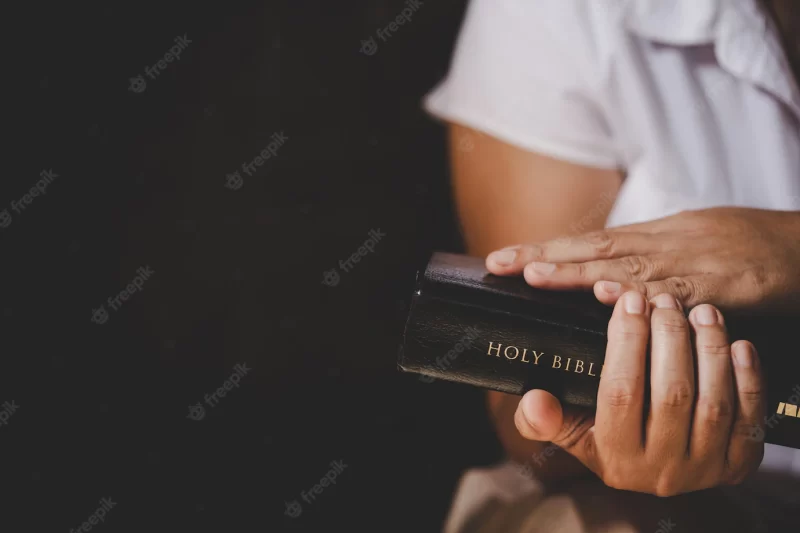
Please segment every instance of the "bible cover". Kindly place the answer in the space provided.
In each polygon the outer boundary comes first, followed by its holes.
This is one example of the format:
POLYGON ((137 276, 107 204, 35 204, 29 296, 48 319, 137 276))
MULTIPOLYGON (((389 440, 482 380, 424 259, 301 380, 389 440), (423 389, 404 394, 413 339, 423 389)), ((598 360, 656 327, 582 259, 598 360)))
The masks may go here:
MULTIPOLYGON (((544 389, 555 395, 563 404, 591 408, 595 407, 607 340, 607 326, 613 309, 598 302, 591 293, 546 291, 528 286, 522 278, 492 276, 485 268, 484 259, 445 253, 434 253, 423 275, 418 274, 398 363, 400 370, 517 395, 532 389, 544 389)), ((725 316, 731 341, 743 338, 753 341, 759 353, 767 382, 768 402, 764 430, 754 432, 753 439, 800 449, 800 375, 796 350, 783 353, 781 338, 775 335, 776 326, 785 329, 796 320, 780 322, 766 332, 757 319, 735 324, 725 316)))

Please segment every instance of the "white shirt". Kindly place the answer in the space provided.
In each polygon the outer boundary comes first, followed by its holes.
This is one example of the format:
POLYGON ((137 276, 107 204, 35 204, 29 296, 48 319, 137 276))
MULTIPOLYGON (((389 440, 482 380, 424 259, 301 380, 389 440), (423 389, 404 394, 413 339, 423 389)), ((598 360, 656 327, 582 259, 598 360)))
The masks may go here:
MULTIPOLYGON (((471 0, 448 75, 425 100, 425 108, 436 117, 472 127, 518 147, 587 166, 624 169, 626 178, 607 223, 610 227, 662 218, 683 210, 733 206, 800 211, 800 95, 773 24, 754 0, 471 0)), ((800 451, 768 445, 761 469, 793 470, 800 476, 800 451)))

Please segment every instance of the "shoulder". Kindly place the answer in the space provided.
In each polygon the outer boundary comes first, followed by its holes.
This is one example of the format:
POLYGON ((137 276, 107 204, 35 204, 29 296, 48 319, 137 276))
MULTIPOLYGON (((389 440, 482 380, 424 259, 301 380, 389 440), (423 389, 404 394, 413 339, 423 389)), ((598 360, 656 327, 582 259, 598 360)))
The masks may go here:
POLYGON ((497 35, 505 31, 515 35, 528 35, 520 44, 522 48, 519 52, 535 59, 550 57, 554 61, 566 61, 570 67, 590 71, 594 71, 608 61, 618 45, 621 36, 626 33, 626 16, 635 0, 472 0, 467 23, 485 27, 490 34, 497 35))

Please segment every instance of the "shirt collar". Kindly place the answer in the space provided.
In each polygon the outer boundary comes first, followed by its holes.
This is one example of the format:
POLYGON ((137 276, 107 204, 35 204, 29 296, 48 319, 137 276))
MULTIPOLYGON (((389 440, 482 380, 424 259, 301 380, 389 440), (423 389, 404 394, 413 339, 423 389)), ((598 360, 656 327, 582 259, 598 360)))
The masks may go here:
POLYGON ((642 37, 659 42, 676 45, 698 45, 713 42, 720 14, 724 6, 717 0, 629 0, 626 15, 627 27, 642 37))
POLYGON ((630 31, 645 39, 674 46, 714 45, 717 60, 721 67, 738 77, 744 79, 777 97, 800 117, 800 92, 772 21, 762 11, 756 0, 629 0, 625 15, 625 24, 630 31))

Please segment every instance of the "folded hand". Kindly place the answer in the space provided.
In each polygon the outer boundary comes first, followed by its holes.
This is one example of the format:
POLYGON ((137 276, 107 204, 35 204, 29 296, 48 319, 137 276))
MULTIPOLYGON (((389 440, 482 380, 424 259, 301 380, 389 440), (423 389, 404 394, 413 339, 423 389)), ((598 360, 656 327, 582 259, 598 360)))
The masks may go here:
POLYGON ((746 341, 729 342, 722 314, 712 305, 700 305, 691 311, 688 321, 674 297, 665 293, 648 302, 638 292, 628 292, 617 301, 608 329, 608 344, 600 382, 595 416, 564 410, 554 396, 542 390, 529 391, 520 402, 515 417, 516 426, 523 436, 532 440, 553 442, 577 458, 608 485, 614 488, 667 496, 741 481, 759 466, 763 453, 763 426, 765 403, 760 364, 754 346, 746 341), (645 369, 648 356, 650 360, 649 376, 645 369), (647 380, 650 386, 649 394, 645 393, 647 380))

